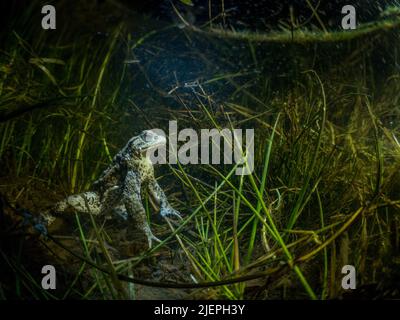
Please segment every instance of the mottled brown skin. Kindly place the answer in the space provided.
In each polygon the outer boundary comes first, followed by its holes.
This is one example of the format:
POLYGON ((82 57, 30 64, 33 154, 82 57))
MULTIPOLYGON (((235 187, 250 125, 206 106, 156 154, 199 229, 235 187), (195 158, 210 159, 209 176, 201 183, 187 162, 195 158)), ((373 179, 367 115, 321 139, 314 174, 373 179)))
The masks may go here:
MULTIPOLYGON (((153 166, 148 156, 148 150, 166 143, 165 137, 158 135, 152 131, 146 130, 138 136, 131 138, 121 151, 114 157, 111 164, 104 171, 99 178, 93 183, 92 190, 79 194, 70 196, 55 205, 52 211, 58 213, 63 213, 69 211, 77 211, 83 213, 91 213, 97 215, 119 214, 129 218, 133 218, 138 228, 146 234, 148 242, 150 248, 153 240, 161 241, 153 235, 147 221, 145 210, 142 203, 141 196, 141 192, 145 187, 152 199, 160 208, 160 213, 163 217, 174 215, 180 217, 180 213, 171 207, 163 191, 155 179, 153 166)), ((46 218, 50 222, 55 218, 46 218)))

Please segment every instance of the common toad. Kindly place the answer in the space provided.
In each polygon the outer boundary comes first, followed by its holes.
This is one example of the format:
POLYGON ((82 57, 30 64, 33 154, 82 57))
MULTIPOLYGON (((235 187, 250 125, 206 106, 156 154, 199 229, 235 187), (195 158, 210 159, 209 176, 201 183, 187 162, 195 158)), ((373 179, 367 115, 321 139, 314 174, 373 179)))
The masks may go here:
MULTIPOLYGON (((133 218, 138 228, 144 232, 148 240, 149 247, 152 247, 152 241, 161 241, 152 233, 147 221, 145 209, 142 203, 141 194, 145 187, 151 198, 160 209, 161 216, 176 216, 180 218, 180 213, 171 207, 163 191, 155 179, 153 166, 150 160, 148 150, 161 146, 166 144, 166 138, 150 130, 145 130, 141 134, 130 139, 123 149, 116 154, 110 164, 93 184, 91 190, 86 192, 70 196, 56 204, 51 211, 55 213, 64 213, 70 211, 99 215, 118 214, 129 218, 133 218)), ((50 225, 54 219, 53 215, 48 215, 46 219, 50 225)))

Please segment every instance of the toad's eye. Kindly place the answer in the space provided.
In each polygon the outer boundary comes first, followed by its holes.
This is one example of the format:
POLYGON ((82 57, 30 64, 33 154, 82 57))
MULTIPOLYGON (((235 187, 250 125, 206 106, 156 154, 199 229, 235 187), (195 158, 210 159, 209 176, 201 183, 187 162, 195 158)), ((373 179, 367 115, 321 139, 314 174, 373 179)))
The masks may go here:
POLYGON ((145 131, 144 134, 144 139, 147 143, 148 142, 152 140, 152 135, 147 131, 145 131))

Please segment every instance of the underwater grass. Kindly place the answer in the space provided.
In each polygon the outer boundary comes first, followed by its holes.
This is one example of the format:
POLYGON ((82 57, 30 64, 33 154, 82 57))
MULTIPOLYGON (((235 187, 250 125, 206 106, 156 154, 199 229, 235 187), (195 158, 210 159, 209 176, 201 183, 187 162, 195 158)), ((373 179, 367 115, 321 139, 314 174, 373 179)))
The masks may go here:
POLYGON ((189 25, 186 21, 186 25, 191 31, 205 35, 223 39, 254 42, 259 43, 290 43, 303 44, 318 43, 341 42, 347 41, 370 36, 378 33, 396 30, 400 27, 400 9, 397 7, 388 7, 381 15, 382 19, 372 22, 364 23, 360 25, 354 30, 350 32, 348 30, 334 31, 327 31, 324 25, 320 20, 317 13, 315 16, 319 22, 322 30, 309 30, 302 28, 281 28, 283 30, 266 33, 250 31, 238 31, 214 27, 201 29, 195 26, 189 25))
MULTIPOLYGON (((317 247, 309 252, 295 259, 293 263, 301 263, 309 260, 322 250, 323 254, 323 265, 322 276, 323 280, 321 298, 326 298, 328 289, 328 278, 329 270, 335 270, 334 265, 329 269, 328 252, 326 248, 345 232, 356 219, 367 211, 372 211, 376 210, 375 204, 365 206, 361 205, 357 210, 349 214, 349 220, 345 219, 339 222, 342 226, 330 236, 331 229, 336 227, 338 223, 334 223, 326 228, 324 220, 331 216, 335 211, 340 210, 340 207, 334 207, 332 213, 328 212, 333 208, 324 208, 321 198, 321 185, 325 186, 331 184, 335 184, 329 182, 332 178, 324 172, 331 171, 336 172, 341 176, 341 172, 345 170, 349 172, 350 176, 354 176, 353 170, 355 163, 358 159, 354 158, 347 163, 332 163, 335 159, 336 151, 344 147, 334 141, 340 138, 340 134, 335 133, 332 124, 324 120, 326 117, 326 107, 323 108, 322 117, 319 110, 310 105, 307 109, 311 114, 304 113, 309 120, 305 122, 305 129, 301 129, 299 133, 299 139, 316 140, 312 143, 295 141, 295 145, 301 147, 308 146, 302 150, 291 149, 295 157, 294 161, 290 158, 285 160, 289 163, 300 164, 305 163, 304 176, 301 180, 305 179, 306 183, 302 183, 302 188, 297 192, 298 196, 293 197, 293 206, 292 213, 286 223, 285 230, 288 234, 296 234, 297 230, 294 228, 301 212, 307 210, 311 201, 316 197, 318 202, 318 209, 321 225, 321 229, 298 231, 304 234, 310 234, 307 241, 311 244, 316 243, 317 247), (304 191, 310 183, 311 179, 315 181, 309 188, 308 194, 304 191), (312 171, 309 169, 316 167, 316 178, 312 177, 312 171), (329 232, 326 236, 318 233, 329 232), (324 176, 328 178, 328 182, 323 180, 324 176), (318 130, 312 128, 318 124, 318 130), (317 156, 317 152, 321 152, 321 156, 317 156), (318 166, 316 166, 316 159, 318 159, 318 166), (319 124, 321 116, 323 121, 319 124), (322 148, 323 152, 318 150, 322 148), (311 137, 308 133, 312 133, 311 137)), ((363 199, 370 199, 371 203, 384 200, 379 196, 377 200, 375 196, 380 195, 380 181, 382 181, 383 167, 383 163, 384 159, 379 146, 382 142, 378 135, 375 121, 371 121, 372 126, 364 126, 363 130, 372 132, 372 137, 368 138, 376 141, 375 148, 373 143, 371 148, 367 147, 369 150, 367 162, 369 163, 369 170, 364 166, 364 173, 357 177, 361 184, 372 182, 371 179, 375 180, 375 187, 364 191, 366 193, 362 195, 355 193, 354 196, 363 199), (376 168, 378 162, 378 172, 376 168), (372 175, 368 174, 372 171, 372 175)), ((258 196, 259 204, 261 203, 267 218, 270 210, 266 208, 266 203, 260 195, 254 179, 250 175, 250 180, 253 191, 243 190, 243 183, 241 179, 238 187, 227 181, 230 188, 240 196, 245 204, 252 208, 248 199, 248 193, 258 196)), ((214 230, 215 242, 219 244, 224 240, 226 241, 225 233, 231 231, 225 227, 228 223, 216 223, 209 217, 210 223, 214 230), (215 230, 217 226, 223 230, 215 230)), ((206 260, 200 250, 196 250, 200 256, 198 264, 204 263, 210 265, 216 261, 226 261, 225 256, 219 257, 218 255, 213 259, 206 260)), ((272 239, 279 242, 278 233, 272 221, 271 226, 266 225, 266 229, 272 239)), ((206 257, 210 257, 212 253, 216 255, 217 249, 211 250, 214 246, 206 246, 204 245, 200 247, 206 250, 206 257)), ((364 107, 369 113, 373 120, 375 116, 371 112, 370 102, 367 99, 364 107)), ((229 239, 230 243, 222 247, 229 248, 233 242, 237 243, 237 233, 229 239)), ((311 297, 315 298, 315 296, 307 285, 305 279, 299 275, 311 297)), ((201 220, 199 233, 204 239, 204 220, 201 220)), ((287 172, 290 184, 298 182, 291 177, 292 171, 287 172)), ((232 265, 228 264, 223 270, 218 266, 218 270, 232 271, 232 265)), ((360 142, 358 148, 365 150, 366 146, 362 143, 370 143, 366 141, 360 142)), ((326 99, 323 91, 321 104, 326 106, 326 99)), ((233 197, 228 196, 229 192, 220 194, 230 198, 228 201, 232 201, 233 197)), ((197 195, 201 189, 192 187, 195 194, 197 195)), ((268 162, 267 160, 261 168, 266 171, 268 162)), ((352 132, 354 123, 350 123, 348 130, 352 132)), ((225 217, 226 208, 218 216, 225 217)), ((276 259, 277 253, 267 255, 276 259)), ((285 175, 276 174, 282 181, 285 175)), ((231 254, 231 261, 235 261, 235 254, 231 254)), ((353 149, 349 156, 354 157, 353 152, 358 152, 353 149)), ((219 172, 215 169, 216 172, 224 179, 224 175, 219 172)), ((285 245, 281 242, 283 252, 285 252, 285 245)), ((249 244, 250 247, 254 244, 254 239, 249 244)), ((398 168, 399 163, 391 164, 398 168)), ((286 186, 282 186, 281 189, 290 189, 286 186)), ((233 205, 235 212, 237 212, 237 207, 233 205)), ((312 101, 316 106, 320 103, 312 101)), ((209 237, 207 232, 207 239, 209 244, 209 237)), ((215 119, 210 121, 215 124, 215 119)), ((261 218, 260 221, 264 222, 264 218, 261 218)), ((350 143, 354 148, 354 142, 350 143)), ((355 181, 350 181, 351 185, 355 181)), ((293 245, 288 242, 288 246, 293 245)), ((249 109, 248 114, 252 113, 249 109)), ((254 212, 260 212, 253 209, 254 212)), ((246 225, 247 221, 242 224, 246 225)), ((233 252, 237 252, 236 248, 233 252)), ((292 262, 290 258, 288 262, 292 262)), ((319 84, 322 84, 319 79, 319 84)))

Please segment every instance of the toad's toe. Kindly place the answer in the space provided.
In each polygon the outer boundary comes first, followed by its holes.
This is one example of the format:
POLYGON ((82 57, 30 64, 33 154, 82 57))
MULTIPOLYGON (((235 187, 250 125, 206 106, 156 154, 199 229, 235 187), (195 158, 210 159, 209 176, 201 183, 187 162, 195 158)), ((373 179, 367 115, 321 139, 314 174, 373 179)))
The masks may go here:
POLYGON ((163 207, 165 208, 161 208, 160 213, 161 216, 164 217, 171 216, 175 216, 181 219, 184 219, 180 216, 182 215, 176 210, 171 207, 163 207))

